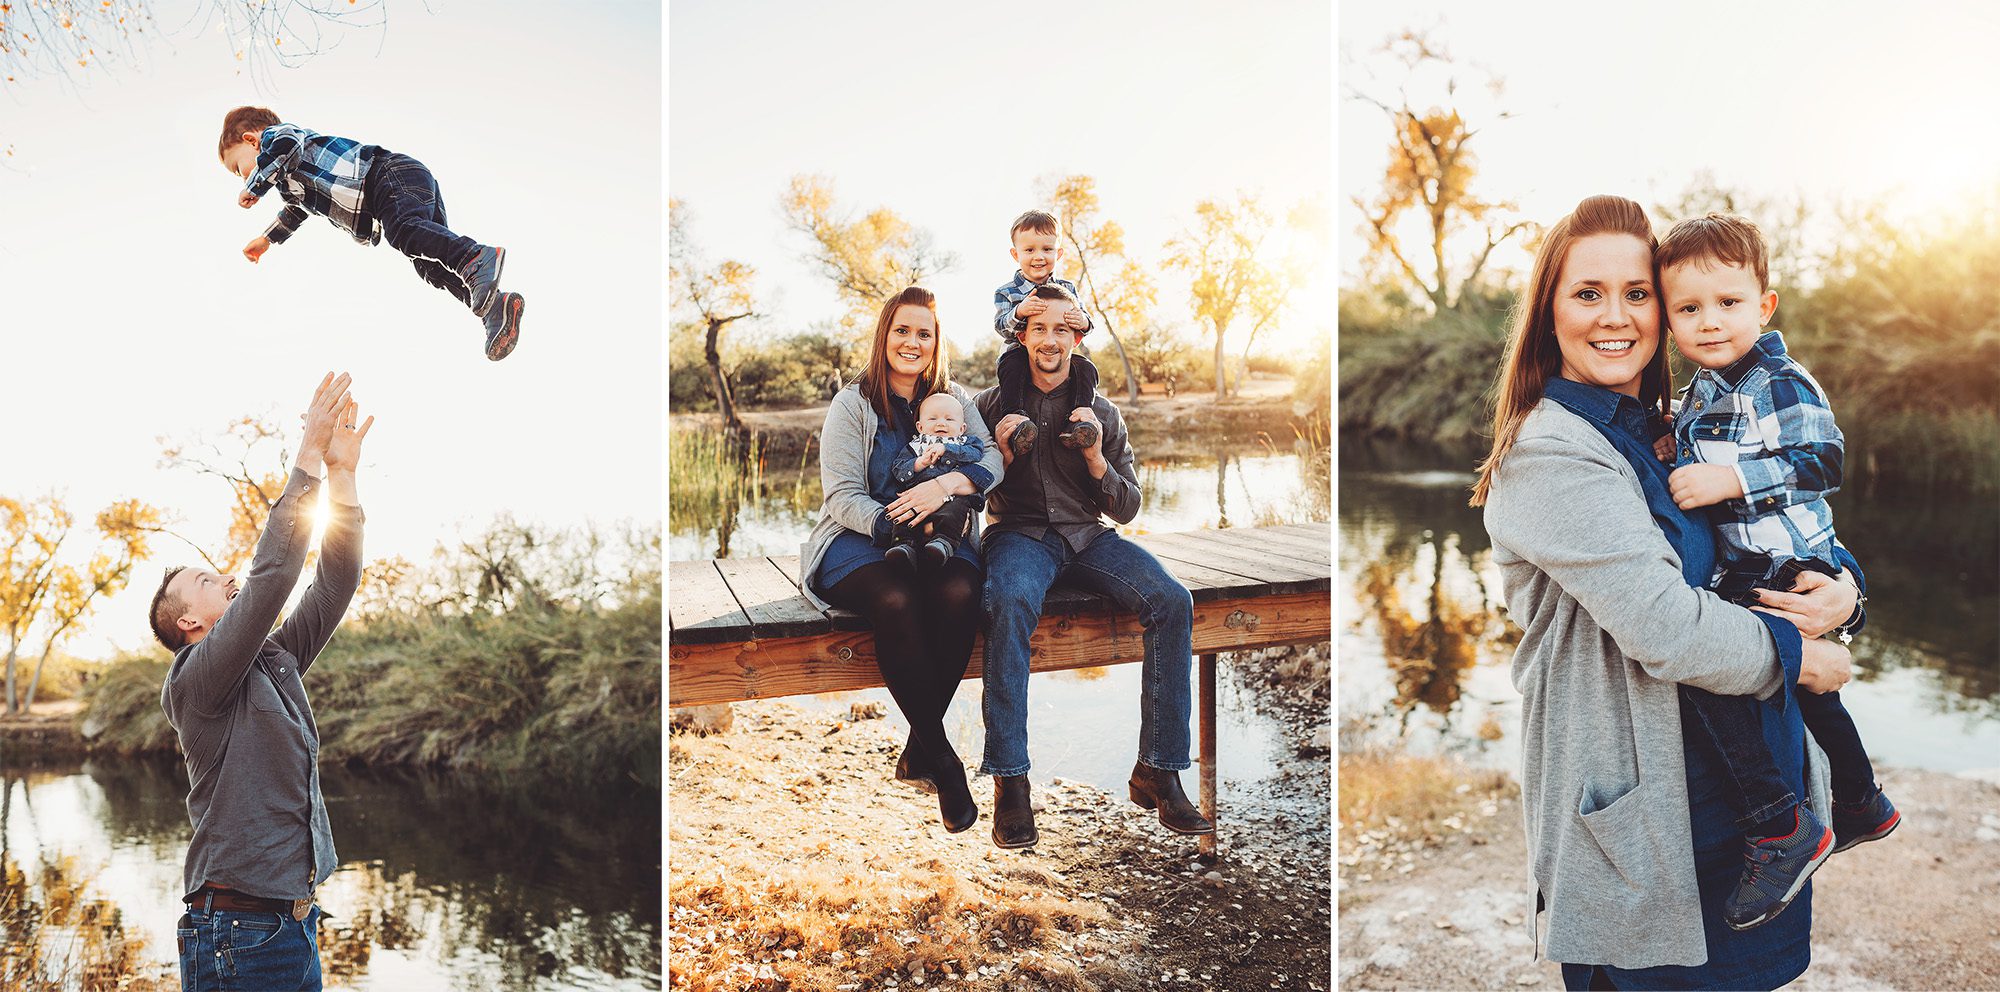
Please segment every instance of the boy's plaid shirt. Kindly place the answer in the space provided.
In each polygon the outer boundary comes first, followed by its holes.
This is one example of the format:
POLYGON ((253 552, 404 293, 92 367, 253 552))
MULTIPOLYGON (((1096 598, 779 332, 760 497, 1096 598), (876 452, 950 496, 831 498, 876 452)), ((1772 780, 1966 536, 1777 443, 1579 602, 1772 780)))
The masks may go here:
POLYGON ((997 333, 1010 343, 1018 341, 1016 335, 1026 327, 1026 321, 1015 318, 1013 311, 1039 285, 1053 285, 1063 288, 1078 300, 1078 311, 1084 313, 1087 331, 1091 325, 1088 312, 1082 309, 1080 293, 1074 283, 1052 275, 1045 283, 1036 284, 1017 269, 1012 280, 996 289, 994 296, 996 315, 994 325, 997 333))
POLYGON ((274 244, 284 243, 310 213, 321 214, 362 244, 375 245, 382 239, 379 227, 364 201, 364 183, 377 148, 350 139, 318 134, 302 127, 280 123, 261 132, 255 170, 245 184, 249 192, 261 198, 276 185, 286 205, 264 235, 274 244))
POLYGON ((1722 370, 1698 370, 1683 399, 1674 425, 1680 466, 1697 462, 1733 466, 1746 495, 1709 508, 1723 545, 1721 559, 1735 559, 1759 553, 1776 559, 1815 558, 1834 565, 1832 513, 1824 497, 1838 490, 1843 476, 1844 440, 1820 386, 1799 363, 1788 357, 1780 332, 1765 332, 1742 358, 1722 370))

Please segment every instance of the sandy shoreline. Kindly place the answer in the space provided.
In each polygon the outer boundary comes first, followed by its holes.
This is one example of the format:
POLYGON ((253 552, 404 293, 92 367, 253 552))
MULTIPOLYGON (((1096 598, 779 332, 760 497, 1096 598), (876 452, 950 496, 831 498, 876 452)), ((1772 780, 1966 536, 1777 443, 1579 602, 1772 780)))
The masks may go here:
MULTIPOLYGON (((1892 837, 1836 855, 1815 876, 1813 963, 1788 989, 2000 989, 2000 786, 1992 777, 1877 768, 1883 784, 1905 816, 1892 837)), ((1343 830, 1340 842, 1340 984, 1343 989, 1561 989, 1559 966, 1533 959, 1524 871, 1525 850, 1517 792, 1510 786, 1489 795, 1471 789, 1459 815, 1421 829, 1343 830)))
MULTIPOLYGON (((1214 866, 1198 860, 1196 840, 1172 834, 1123 796, 1069 780, 1038 788, 1040 844, 1026 851, 1002 852, 991 845, 991 779, 973 781, 982 819, 957 836, 944 833, 932 798, 888 781, 901 739, 888 721, 811 712, 777 701, 737 706, 732 730, 715 736, 676 734, 669 739, 669 986, 676 989, 1117 989, 1328 989, 1331 984, 1325 695, 1270 704, 1284 710, 1297 744, 1267 788, 1250 795, 1223 794, 1224 857, 1214 866)), ((1259 690, 1260 706, 1285 694, 1259 690)))

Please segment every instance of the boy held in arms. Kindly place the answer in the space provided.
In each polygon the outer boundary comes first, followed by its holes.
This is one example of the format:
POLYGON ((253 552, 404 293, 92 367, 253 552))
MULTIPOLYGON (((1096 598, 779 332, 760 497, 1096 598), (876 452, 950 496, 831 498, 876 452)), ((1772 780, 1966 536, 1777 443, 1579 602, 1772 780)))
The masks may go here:
POLYGON ((364 245, 386 241, 409 259, 422 279, 465 303, 485 324, 485 355, 494 362, 506 357, 517 343, 524 302, 522 295, 498 290, 506 250, 483 245, 448 229, 444 205, 433 175, 420 161, 381 147, 321 134, 284 122, 270 109, 245 106, 227 112, 218 151, 224 168, 246 182, 236 201, 247 210, 275 187, 286 205, 269 227, 242 250, 253 264, 274 244, 283 244, 312 213, 317 213, 364 245))
MULTIPOLYGON (((985 451, 979 437, 966 437, 964 411, 958 400, 949 393, 933 393, 925 399, 919 409, 916 437, 893 460, 890 471, 899 493, 922 483, 979 462, 985 451)), ((918 524, 895 523, 893 533, 896 543, 883 557, 902 560, 922 570, 939 568, 956 553, 974 515, 984 508, 984 496, 961 495, 948 497, 944 505, 918 524)))
MULTIPOLYGON (((1073 299, 1081 299, 1075 284, 1054 274, 1063 255, 1057 218, 1045 211, 1029 210, 1015 219, 1010 230, 1010 254, 1019 266, 1013 279, 995 290, 995 329, 1006 342, 997 362, 997 378, 1003 411, 1026 414, 1023 392, 1029 379, 1029 358, 1017 339, 1031 317, 1047 308, 1048 303, 1033 296, 1036 287, 1052 284, 1065 289, 1073 299)), ((1098 383, 1098 370, 1083 354, 1071 354, 1069 384, 1071 408, 1089 408, 1098 383)), ((1064 445, 1079 451, 1097 442, 1099 427, 1085 420, 1057 437, 1064 445)), ((1013 454, 1022 456, 1032 450, 1039 431, 1031 420, 1016 429, 1009 443, 1013 454)), ((1066 312, 1064 323, 1082 337, 1092 326, 1080 305, 1066 312)))
MULTIPOLYGON (((1843 439, 1821 388, 1799 363, 1788 356, 1779 331, 1764 332, 1779 302, 1769 286, 1767 250, 1756 227, 1741 218, 1712 213, 1675 224, 1655 255, 1670 329, 1678 352, 1699 367, 1681 402, 1673 427, 1678 466, 1669 477, 1670 492, 1681 509, 1707 507, 1718 536, 1714 592, 1741 605, 1757 605, 1754 588, 1788 591, 1805 571, 1839 577, 1831 513, 1825 499, 1842 483, 1843 439)), ((1778 916, 1829 854, 1884 837, 1899 824, 1899 814, 1879 788, 1851 718, 1835 693, 1793 692, 1802 718, 1829 758, 1832 776, 1832 825, 1824 825, 1781 780, 1760 729, 1757 699, 1716 695, 1682 685, 1685 708, 1695 713, 1736 785, 1746 836, 1746 872, 1725 906, 1725 920, 1736 930, 1750 929, 1778 916)), ((1866 615, 1859 606, 1839 635, 1847 641, 1866 615)))

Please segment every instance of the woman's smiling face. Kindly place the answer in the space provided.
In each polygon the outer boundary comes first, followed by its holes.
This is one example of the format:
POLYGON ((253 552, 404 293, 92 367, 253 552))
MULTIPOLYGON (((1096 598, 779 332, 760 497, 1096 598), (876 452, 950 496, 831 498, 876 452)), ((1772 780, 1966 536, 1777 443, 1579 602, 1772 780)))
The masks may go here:
POLYGON ((899 377, 916 377, 929 370, 937 347, 936 336, 936 318, 929 308, 912 304, 903 304, 897 308, 886 336, 887 361, 891 373, 899 377))
POLYGON ((1637 397, 1642 375, 1660 345, 1660 314, 1654 285, 1651 249, 1647 243, 1629 234, 1607 233, 1582 237, 1571 246, 1562 268, 1553 313, 1554 330, 1562 356, 1561 377, 1637 397))

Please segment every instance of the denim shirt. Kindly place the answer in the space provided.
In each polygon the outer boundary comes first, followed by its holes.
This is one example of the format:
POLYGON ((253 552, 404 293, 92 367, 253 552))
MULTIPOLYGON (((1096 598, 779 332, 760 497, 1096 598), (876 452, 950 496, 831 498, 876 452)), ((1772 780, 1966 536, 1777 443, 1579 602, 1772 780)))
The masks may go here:
MULTIPOLYGON (((1800 974, 1810 961, 1811 895, 1810 882, 1783 916, 1750 931, 1733 931, 1722 920, 1722 906, 1742 867, 1743 835, 1725 793, 1728 771, 1683 709, 1683 743, 1694 851, 1709 960, 1704 965, 1611 970, 1620 989, 1719 988, 1776 988, 1800 974)), ((1546 384, 1545 395, 1593 424, 1629 462, 1640 479, 1652 517, 1681 558, 1684 579, 1693 587, 1706 589, 1716 556, 1716 538, 1706 520, 1680 510, 1669 494, 1666 480, 1672 469, 1657 458, 1651 444, 1665 427, 1634 399, 1615 392, 1558 378, 1546 384)), ((1805 796, 1805 727, 1788 691, 1780 691, 1758 708, 1764 736, 1780 773, 1798 795, 1805 796)), ((1771 631, 1789 686, 1795 685, 1801 661, 1801 636, 1789 621, 1763 612, 1754 613, 1771 631)), ((1843 547, 1836 552, 1860 582, 1860 570, 1843 547)))

